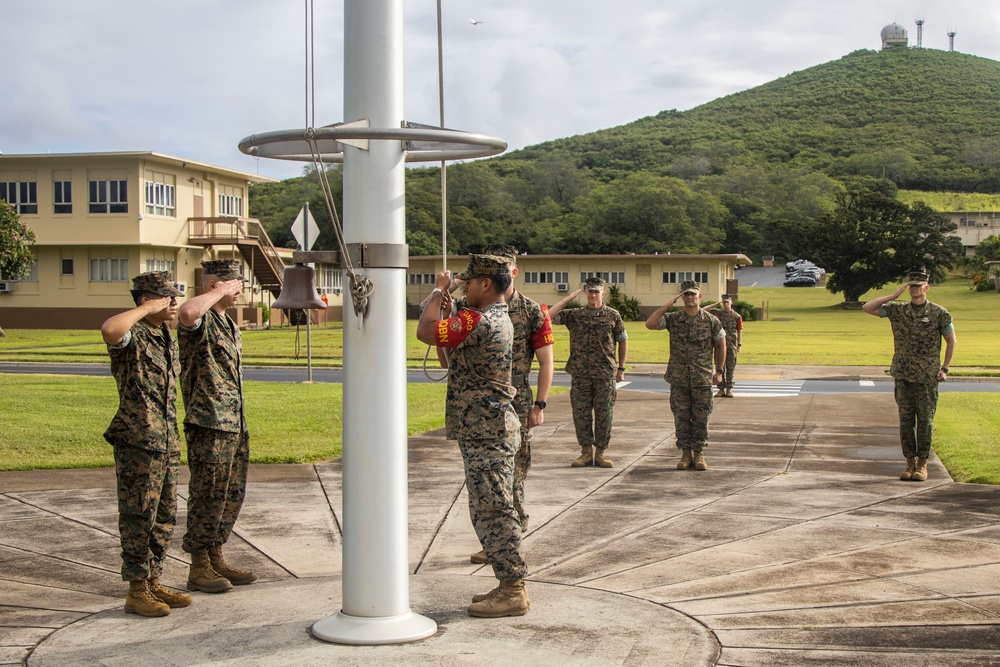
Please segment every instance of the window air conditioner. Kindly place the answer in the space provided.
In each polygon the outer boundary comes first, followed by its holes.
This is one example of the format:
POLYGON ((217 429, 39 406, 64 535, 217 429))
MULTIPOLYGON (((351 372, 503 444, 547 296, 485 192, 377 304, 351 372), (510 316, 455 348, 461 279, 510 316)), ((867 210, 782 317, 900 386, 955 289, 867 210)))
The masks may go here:
POLYGON ((186 295, 187 284, 183 282, 180 282, 176 283, 177 290, 181 292, 183 296, 187 296, 186 295))
POLYGON ((0 281, 0 293, 9 293, 13 292, 14 288, 14 283, 11 281, 0 281))
POLYGON ((569 285, 566 283, 557 283, 556 286, 557 292, 568 292, 569 290, 569 285))

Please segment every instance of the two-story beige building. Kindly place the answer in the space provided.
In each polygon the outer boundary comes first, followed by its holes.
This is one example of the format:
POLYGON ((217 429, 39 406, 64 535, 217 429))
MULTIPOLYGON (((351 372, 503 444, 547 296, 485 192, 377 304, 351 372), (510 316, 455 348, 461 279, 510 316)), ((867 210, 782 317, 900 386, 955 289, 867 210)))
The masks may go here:
POLYGON ((957 225, 957 230, 953 233, 959 237, 962 241, 966 256, 974 255, 976 245, 991 236, 1000 235, 1000 215, 994 211, 956 211, 944 213, 957 225))
MULTIPOLYGON (((275 249, 260 222, 247 216, 248 186, 255 182, 273 182, 273 179, 153 152, 117 152, 108 153, 0 155, 0 198, 12 205, 35 235, 34 260, 27 276, 0 276, 0 323, 7 328, 96 328, 110 315, 132 306, 130 278, 145 271, 164 270, 173 272, 180 288, 188 294, 199 293, 202 260, 233 257, 240 260, 249 283, 233 315, 244 326, 261 324, 261 304, 269 304, 280 290, 284 265, 290 261, 291 250, 275 249)), ((318 271, 331 298, 330 306, 339 308, 340 272, 318 271)))
MULTIPOLYGON (((516 288, 528 297, 550 306, 580 288, 587 277, 600 276, 609 284, 619 286, 624 295, 638 299, 643 313, 648 315, 678 293, 680 284, 683 280, 696 280, 701 284, 705 302, 717 301, 722 293, 738 293, 738 282, 734 267, 753 264, 749 258, 741 254, 631 254, 627 255, 523 255, 518 258, 519 275, 515 282, 516 288)), ((407 279, 408 314, 415 317, 417 307, 433 288, 436 274, 443 268, 442 257, 415 256, 410 258, 407 279)), ((448 256, 448 269, 455 273, 465 270, 468 256, 448 256)))

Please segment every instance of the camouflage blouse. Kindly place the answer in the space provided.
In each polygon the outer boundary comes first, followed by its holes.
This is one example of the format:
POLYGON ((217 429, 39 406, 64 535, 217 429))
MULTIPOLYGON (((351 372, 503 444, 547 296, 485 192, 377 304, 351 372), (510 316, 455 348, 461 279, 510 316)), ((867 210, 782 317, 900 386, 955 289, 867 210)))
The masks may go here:
POLYGON ((715 342, 724 339, 726 334, 719 319, 707 311, 702 309, 695 316, 689 316, 683 309, 664 314, 657 325, 659 330, 667 329, 670 333, 669 339, 670 351, 668 366, 664 379, 672 385, 687 386, 711 386, 714 370, 713 355, 715 342))
POLYGON ((627 335, 622 318, 617 311, 605 305, 600 308, 583 307, 575 309, 561 311, 554 322, 566 325, 570 335, 570 356, 565 368, 566 372, 576 377, 597 378, 614 378, 617 368, 616 343, 627 340, 627 335))
POLYGON ((941 367, 941 338, 954 332, 952 317, 946 309, 928 301, 917 307, 908 302, 893 301, 884 304, 878 309, 879 316, 889 318, 894 339, 894 351, 890 371, 893 378, 909 382, 936 383, 937 372, 941 367))
MULTIPOLYGON (((518 415, 526 415, 533 403, 533 396, 529 380, 532 362, 537 349, 554 343, 554 336, 546 307, 523 295, 515 290, 507 304, 509 317, 513 327, 512 366, 511 381, 517 392, 513 404, 518 415)), ((453 300, 455 312, 466 307, 465 297, 453 300)))
POLYGON ((735 350, 737 345, 737 331, 742 329, 742 316, 735 310, 728 312, 720 308, 711 308, 706 311, 719 319, 726 333, 727 343, 727 347, 729 351, 735 350))
POLYGON ((245 428, 244 405, 242 388, 241 337, 239 329, 228 315, 220 314, 214 309, 210 309, 192 328, 179 325, 179 342, 181 357, 181 370, 180 379, 186 414, 184 423, 227 432, 238 433, 245 428))
POLYGON ((160 452, 175 452, 180 450, 176 410, 177 382, 180 369, 177 341, 167 326, 155 327, 141 319, 129 331, 120 343, 108 346, 112 372, 118 388, 120 403, 118 410, 104 435, 105 439, 114 446, 126 446, 160 452))
POLYGON ((510 381, 512 357, 513 327, 507 313, 507 304, 498 301, 481 311, 470 309, 463 310, 455 317, 437 322, 439 331, 446 327, 454 335, 439 337, 441 346, 453 347, 450 356, 446 408, 446 429, 448 438, 464 440, 479 439, 504 439, 520 429, 520 423, 511 405, 516 392, 510 381))

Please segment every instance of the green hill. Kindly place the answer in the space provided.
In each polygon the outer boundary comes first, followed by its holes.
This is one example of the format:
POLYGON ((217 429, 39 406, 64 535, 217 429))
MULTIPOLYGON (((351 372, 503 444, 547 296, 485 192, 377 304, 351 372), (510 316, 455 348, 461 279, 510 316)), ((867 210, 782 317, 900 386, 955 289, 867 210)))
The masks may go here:
MULTIPOLYGON (((1000 63, 971 55, 927 49, 896 49, 878 52, 863 50, 683 112, 667 111, 618 127, 539 144, 495 158, 450 166, 448 182, 448 252, 471 252, 490 242, 512 243, 530 253, 746 252, 752 256, 795 254, 802 250, 789 241, 788 229, 801 229, 832 213, 847 184, 863 181, 888 193, 904 188, 903 202, 949 203, 949 207, 990 201, 969 193, 1000 193, 1000 63)), ((406 188, 407 241, 413 254, 439 254, 441 234, 439 171, 435 166, 408 170, 406 188)), ((314 175, 252 188, 251 210, 265 221, 272 238, 291 243, 287 229, 307 192, 322 228, 326 212, 314 175)), ((339 193, 339 171, 332 169, 333 190, 339 193)))
POLYGON ((734 160, 757 159, 815 170, 834 176, 863 175, 891 178, 900 188, 965 192, 1000 192, 1000 62, 965 54, 927 49, 892 49, 882 52, 859 50, 838 60, 796 72, 766 84, 710 102, 685 112, 668 111, 623 126, 542 144, 510 155, 505 159, 533 158, 552 150, 568 150, 582 165, 603 173, 673 167, 679 173, 700 167, 708 173, 718 173, 734 160))

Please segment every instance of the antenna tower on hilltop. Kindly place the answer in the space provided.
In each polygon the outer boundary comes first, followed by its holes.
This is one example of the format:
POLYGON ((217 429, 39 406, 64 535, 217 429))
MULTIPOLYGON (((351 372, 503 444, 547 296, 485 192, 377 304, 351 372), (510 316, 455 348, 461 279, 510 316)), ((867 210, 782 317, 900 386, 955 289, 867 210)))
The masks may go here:
POLYGON ((924 19, 916 19, 917 31, 917 48, 922 48, 922 34, 924 19))
POLYGON ((954 40, 956 33, 955 29, 951 29, 947 34, 949 38, 949 51, 954 52, 954 40))

